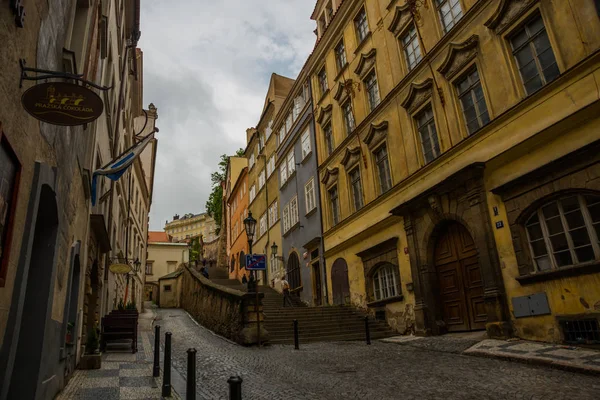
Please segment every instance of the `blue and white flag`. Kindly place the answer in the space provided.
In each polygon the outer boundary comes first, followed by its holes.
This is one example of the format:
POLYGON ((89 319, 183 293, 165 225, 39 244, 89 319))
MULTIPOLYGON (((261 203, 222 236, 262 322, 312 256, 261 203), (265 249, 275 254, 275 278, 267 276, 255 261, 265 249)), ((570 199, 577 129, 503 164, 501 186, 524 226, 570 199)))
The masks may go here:
POLYGON ((140 155, 147 145, 154 137, 154 131, 128 149, 119 156, 104 167, 93 172, 92 180, 91 195, 92 205, 96 205, 96 189, 98 176, 105 176, 114 181, 118 180, 133 163, 138 156, 140 155))

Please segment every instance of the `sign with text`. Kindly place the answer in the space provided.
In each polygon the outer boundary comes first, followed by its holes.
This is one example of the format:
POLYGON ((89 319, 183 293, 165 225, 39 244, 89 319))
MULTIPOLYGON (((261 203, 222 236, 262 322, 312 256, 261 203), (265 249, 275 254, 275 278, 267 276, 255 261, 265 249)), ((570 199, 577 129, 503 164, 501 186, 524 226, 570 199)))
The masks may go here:
POLYGON ((262 254, 251 254, 253 255, 248 254, 247 256, 246 254, 246 269, 249 270, 266 270, 266 255, 262 254))
POLYGON ((100 97, 93 91, 77 84, 61 82, 54 82, 50 83, 44 83, 33 86, 23 93, 21 100, 23 106, 26 111, 36 119, 55 125, 68 126, 82 125, 93 122, 102 114, 104 105, 100 97))

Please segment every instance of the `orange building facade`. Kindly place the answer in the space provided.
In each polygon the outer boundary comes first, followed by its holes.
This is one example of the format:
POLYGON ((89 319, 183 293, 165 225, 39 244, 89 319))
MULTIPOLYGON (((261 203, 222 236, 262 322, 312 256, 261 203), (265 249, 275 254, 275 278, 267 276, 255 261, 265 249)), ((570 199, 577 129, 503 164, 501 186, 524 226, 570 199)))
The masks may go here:
MULTIPOLYGON (((239 171, 236 177, 233 173, 229 178, 227 192, 227 210, 228 222, 227 229, 229 230, 228 235, 228 261, 229 275, 230 279, 235 279, 242 280, 244 274, 249 275, 245 268, 245 255, 248 254, 248 243, 243 221, 248 215, 248 199, 247 174, 248 170, 246 166, 239 171)), ((231 172, 235 169, 231 167, 231 172)))

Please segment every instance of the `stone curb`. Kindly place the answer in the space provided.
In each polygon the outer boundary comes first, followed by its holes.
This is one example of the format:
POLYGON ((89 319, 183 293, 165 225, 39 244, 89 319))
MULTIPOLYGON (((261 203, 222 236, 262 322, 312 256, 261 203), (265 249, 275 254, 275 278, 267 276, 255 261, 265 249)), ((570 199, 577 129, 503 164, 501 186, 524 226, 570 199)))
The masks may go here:
POLYGON ((560 370, 594 376, 600 376, 600 370, 592 369, 558 361, 540 359, 536 358, 525 357, 517 355, 499 354, 492 353, 479 350, 471 350, 467 349, 462 353, 463 355, 487 358, 493 358, 506 361, 517 362, 525 364, 541 366, 560 370))

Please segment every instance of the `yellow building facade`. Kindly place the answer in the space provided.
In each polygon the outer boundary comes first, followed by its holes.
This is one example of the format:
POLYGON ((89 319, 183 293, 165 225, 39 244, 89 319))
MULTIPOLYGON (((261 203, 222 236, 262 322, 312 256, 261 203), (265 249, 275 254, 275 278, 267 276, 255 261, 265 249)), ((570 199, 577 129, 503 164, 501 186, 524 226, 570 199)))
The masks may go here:
POLYGON ((253 254, 266 254, 268 266, 266 273, 266 280, 264 272, 259 274, 259 280, 261 284, 273 286, 275 277, 279 278, 283 269, 280 259, 271 255, 271 247, 274 242, 281 249, 281 228, 280 223, 279 184, 277 171, 275 171, 277 143, 276 133, 273 129, 273 121, 291 88, 294 80, 276 74, 272 74, 261 117, 256 126, 247 130, 247 146, 245 150, 245 155, 248 160, 248 208, 257 222, 253 243, 253 254))
POLYGON ((175 215, 172 221, 166 221, 164 230, 177 241, 183 240, 202 235, 204 241, 207 242, 212 241, 217 237, 216 232, 216 221, 206 213, 202 213, 200 214, 186 214, 180 217, 179 215, 175 215))
POLYGON ((600 310, 600 226, 598 146, 600 21, 594 1, 565 2, 501 0, 347 1, 333 1, 318 1, 312 18, 318 22, 318 42, 305 67, 311 75, 316 121, 325 251, 330 301, 364 307, 400 332, 439 333, 485 329, 492 338, 516 335, 528 339, 551 341, 589 341, 592 336, 583 333, 585 326, 597 333, 600 310))

